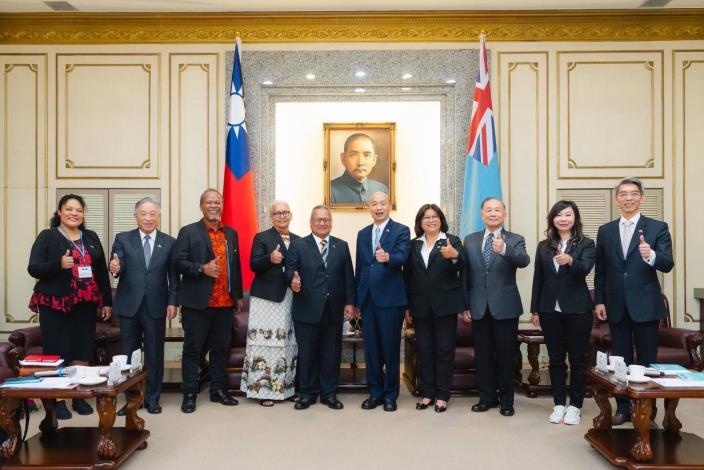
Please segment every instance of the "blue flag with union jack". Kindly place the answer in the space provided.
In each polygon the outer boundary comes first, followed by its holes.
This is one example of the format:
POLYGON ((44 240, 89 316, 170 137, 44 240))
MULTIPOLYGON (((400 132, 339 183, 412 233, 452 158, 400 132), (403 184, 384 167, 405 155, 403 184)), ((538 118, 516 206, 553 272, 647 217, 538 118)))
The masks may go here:
POLYGON ((461 237, 483 229, 484 224, 481 218, 480 207, 482 201, 488 197, 494 197, 501 198, 501 187, 495 127, 491 96, 490 79, 484 35, 480 35, 479 68, 473 98, 472 112, 469 125, 467 145, 467 160, 465 173, 464 192, 461 216, 460 231, 461 237))

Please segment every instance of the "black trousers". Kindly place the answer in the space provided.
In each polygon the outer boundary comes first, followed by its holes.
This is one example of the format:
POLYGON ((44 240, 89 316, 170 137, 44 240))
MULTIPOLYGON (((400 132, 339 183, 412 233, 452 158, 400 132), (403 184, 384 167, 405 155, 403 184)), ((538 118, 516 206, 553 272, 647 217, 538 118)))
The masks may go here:
POLYGON ((209 352, 209 372, 211 379, 210 392, 226 390, 226 376, 225 372, 226 360, 229 349, 234 309, 232 307, 220 308, 195 309, 183 307, 182 312, 182 323, 184 331, 184 338, 182 358, 182 393, 198 393, 199 389, 198 378, 200 359, 205 346, 207 345, 209 352))
POLYGON ((447 401, 450 397, 450 391, 452 383, 457 331, 457 315, 438 316, 431 312, 427 317, 414 317, 413 320, 418 348, 420 389, 421 397, 447 401))
MULTIPOLYGON (((612 339, 612 355, 623 356, 627 365, 634 363, 633 351, 635 346, 636 364, 647 366, 657 362, 658 331, 660 320, 645 322, 637 322, 631 318, 630 313, 626 310, 621 321, 609 323, 612 339)), ((628 398, 617 397, 617 412, 627 416, 631 416, 630 403, 628 398)), ((652 417, 654 418, 656 414, 655 400, 653 400, 652 417)))
POLYGON ((151 317, 145 297, 134 317, 120 316, 120 330, 122 342, 122 352, 127 355, 130 362, 132 352, 143 347, 145 362, 148 372, 144 402, 148 404, 158 403, 162 386, 164 370, 164 343, 166 323, 166 317, 157 318, 151 317))
POLYGON ((502 407, 513 406, 514 398, 518 319, 495 320, 487 307, 486 313, 482 319, 472 321, 475 356, 480 402, 490 404, 500 402, 502 407))
POLYGON ((586 364, 588 345, 593 322, 592 312, 580 313, 563 313, 555 311, 548 313, 540 313, 540 324, 542 328, 549 357, 549 371, 553 396, 555 405, 566 406, 566 381, 567 369, 565 361, 567 355, 569 359, 570 369, 570 405, 581 409, 583 404, 586 385, 586 364))
POLYGON ((43 354, 58 355, 65 361, 63 365, 69 365, 74 361, 92 362, 94 349, 97 317, 97 307, 94 303, 82 302, 73 306, 70 312, 64 313, 46 306, 39 306, 39 319, 42 342, 42 348, 43 354))
POLYGON ((299 396, 304 399, 315 399, 319 396, 323 399, 328 399, 334 396, 338 387, 341 357, 342 331, 343 317, 342 312, 332 312, 329 303, 326 303, 322 317, 319 323, 307 323, 294 320, 294 326, 298 348, 298 362, 299 396))

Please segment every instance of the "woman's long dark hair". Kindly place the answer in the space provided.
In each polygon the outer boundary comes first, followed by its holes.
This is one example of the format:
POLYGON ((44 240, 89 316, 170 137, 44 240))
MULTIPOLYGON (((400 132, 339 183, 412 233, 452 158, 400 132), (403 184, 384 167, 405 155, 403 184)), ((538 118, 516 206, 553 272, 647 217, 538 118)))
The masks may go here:
MULTIPOLYGON (((86 205, 84 199, 80 195, 72 194, 66 194, 60 198, 57 207, 59 208, 55 212, 50 221, 50 226, 53 228, 60 226, 61 220, 58 211, 62 209, 67 202, 72 199, 77 201, 81 206, 85 210, 86 205)), ((83 221, 79 227, 80 230, 85 230, 85 224, 83 221)))
POLYGON ((554 224, 554 218, 563 210, 570 207, 573 211, 575 217, 575 221, 571 231, 571 239, 572 244, 576 244, 580 242, 585 238, 583 232, 583 227, 578 207, 574 201, 568 200, 560 200, 553 205, 547 216, 547 227, 545 234, 549 245, 555 249, 558 247, 561 240, 558 230, 554 224))
POLYGON ((419 237, 424 234, 424 232, 421 225, 424 214, 428 209, 432 209, 437 215, 441 223, 440 231, 447 233, 449 227, 443 212, 440 207, 435 204, 425 204, 420 207, 415 218, 415 222, 414 231, 417 237, 419 237))

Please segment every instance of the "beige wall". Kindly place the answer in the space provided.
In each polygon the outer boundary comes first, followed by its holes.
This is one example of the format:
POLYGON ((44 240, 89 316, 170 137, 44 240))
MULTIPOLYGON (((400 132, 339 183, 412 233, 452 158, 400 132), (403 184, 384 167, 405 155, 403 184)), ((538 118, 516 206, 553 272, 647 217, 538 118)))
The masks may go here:
MULTIPOLYGON (((74 45, 0 46, 0 185, 0 315, 0 329, 8 332, 31 318, 26 305, 34 281, 25 273, 28 253, 36 233, 45 226, 55 203, 56 187, 161 189, 163 229, 172 232, 198 217, 197 197, 205 186, 220 186, 224 147, 224 81, 222 70, 229 44, 166 45, 74 45)), ((510 208, 510 229, 524 234, 531 253, 542 234, 544 216, 560 189, 609 188, 623 175, 644 176, 647 187, 663 189, 664 219, 670 223, 675 243, 676 270, 664 278, 665 290, 672 300, 676 325, 698 329, 699 309, 691 294, 694 287, 704 287, 704 252, 697 245, 704 228, 704 217, 698 209, 704 199, 704 188, 698 184, 704 169, 704 116, 704 41, 672 42, 517 42, 489 43, 504 193, 510 208)), ((398 44, 298 44, 244 44, 256 50, 363 48, 468 48, 472 43, 398 44)), ((356 226, 368 220, 351 213, 341 224, 345 236, 351 238, 356 226)), ((528 268, 519 275, 525 305, 528 301, 531 272, 528 268)), ((322 176, 314 173, 299 186, 319 186, 322 176)), ((295 208, 299 224, 310 208, 295 208)))

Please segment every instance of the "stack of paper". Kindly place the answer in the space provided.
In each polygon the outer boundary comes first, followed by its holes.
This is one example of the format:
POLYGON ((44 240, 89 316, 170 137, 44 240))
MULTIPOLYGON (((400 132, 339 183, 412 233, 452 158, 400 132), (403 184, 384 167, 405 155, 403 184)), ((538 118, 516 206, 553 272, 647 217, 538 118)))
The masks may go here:
POLYGON ((687 371, 687 372, 677 374, 674 378, 663 378, 653 379, 653 381, 664 387, 683 387, 687 388, 692 387, 704 387, 704 373, 687 371))
POLYGON ((0 387, 7 388, 36 389, 51 389, 55 388, 60 389, 69 389, 76 388, 78 385, 72 377, 51 377, 41 378, 23 377, 22 380, 14 380, 16 381, 9 380, 3 383, 0 387))

